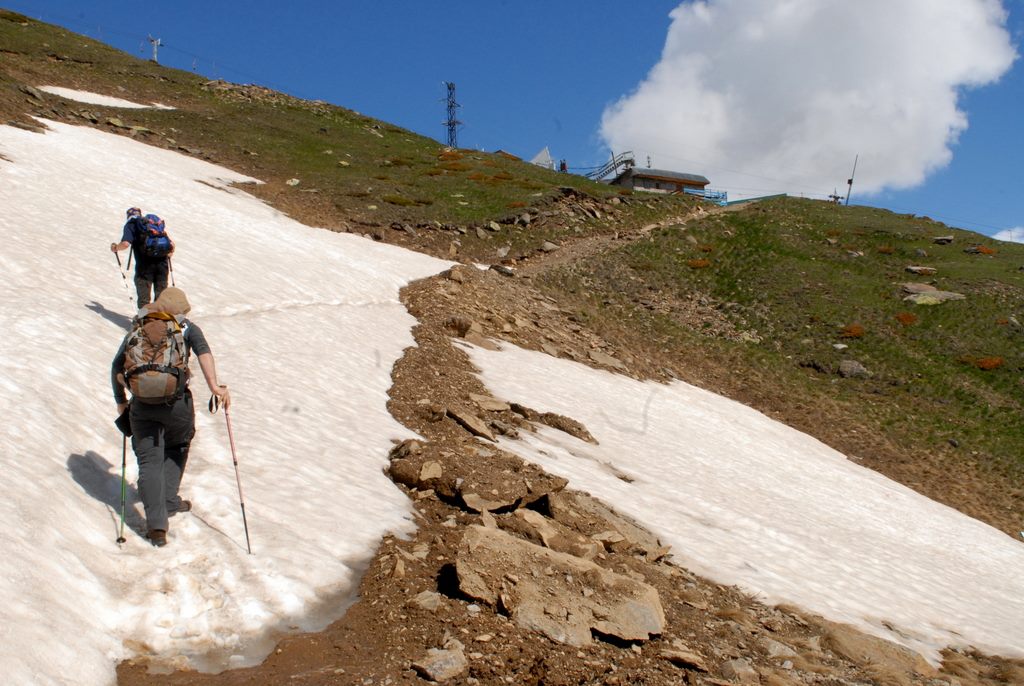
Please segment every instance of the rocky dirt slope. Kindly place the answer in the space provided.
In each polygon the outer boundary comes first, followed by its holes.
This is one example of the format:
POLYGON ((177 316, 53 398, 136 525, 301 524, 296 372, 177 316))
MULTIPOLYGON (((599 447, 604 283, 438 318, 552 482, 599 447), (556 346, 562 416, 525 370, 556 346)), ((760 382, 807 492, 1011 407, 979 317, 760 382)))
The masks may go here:
MULTIPOLYGON (((546 414, 487 396, 464 353, 451 341, 461 338, 484 346, 497 339, 644 378, 668 378, 673 372, 658 361, 601 338, 574 320, 573 313, 534 288, 529 277, 559 260, 580 259, 606 242, 642 238, 644 227, 553 249, 541 247, 485 270, 463 265, 407 288, 402 296, 419 323, 414 332, 417 343, 394 368, 390 409, 396 418, 424 438, 394 446, 387 473, 411 499, 420 526, 413 540, 384 539, 361 584, 358 600, 343 617, 322 632, 285 638, 261 666, 211 675, 184 672, 168 675, 148 675, 145 657, 119 667, 121 684, 232 684, 255 683, 334 684, 674 684, 1024 684, 1024 663, 949 650, 939 671, 912 652, 788 607, 767 607, 734 588, 718 586, 672 563, 672 553, 642 528, 555 477, 497 448, 488 438, 498 434, 513 436, 543 423, 587 440, 590 432, 572 418, 546 414)), ((694 319, 714 317, 710 309, 696 301, 686 306, 694 319)), ((722 321, 722 335, 734 334, 722 321)))

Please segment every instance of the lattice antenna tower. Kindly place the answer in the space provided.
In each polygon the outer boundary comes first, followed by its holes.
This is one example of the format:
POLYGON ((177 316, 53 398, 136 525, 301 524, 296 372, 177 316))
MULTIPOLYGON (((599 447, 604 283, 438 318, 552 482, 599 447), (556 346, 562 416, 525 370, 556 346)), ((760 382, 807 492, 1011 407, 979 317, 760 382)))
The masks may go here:
POLYGON ((447 120, 445 123, 447 130, 447 144, 449 148, 457 148, 457 133, 459 126, 463 123, 457 119, 457 110, 460 106, 455 99, 455 84, 451 82, 443 82, 447 89, 447 120))
POLYGON ((151 61, 158 64, 158 48, 163 45, 160 38, 153 38, 151 35, 147 37, 149 42, 152 46, 152 56, 151 61))

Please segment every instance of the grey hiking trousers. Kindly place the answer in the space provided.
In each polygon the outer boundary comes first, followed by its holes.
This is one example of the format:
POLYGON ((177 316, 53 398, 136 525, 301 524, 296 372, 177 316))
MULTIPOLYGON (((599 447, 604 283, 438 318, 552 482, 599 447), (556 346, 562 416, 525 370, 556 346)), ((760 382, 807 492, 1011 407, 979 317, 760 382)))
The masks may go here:
POLYGON ((193 398, 187 389, 182 396, 172 404, 151 405, 132 400, 130 408, 130 419, 132 431, 132 446, 137 458, 139 469, 138 487, 145 512, 148 530, 168 530, 168 514, 177 511, 181 501, 178 491, 188 457, 189 446, 195 432, 193 398))

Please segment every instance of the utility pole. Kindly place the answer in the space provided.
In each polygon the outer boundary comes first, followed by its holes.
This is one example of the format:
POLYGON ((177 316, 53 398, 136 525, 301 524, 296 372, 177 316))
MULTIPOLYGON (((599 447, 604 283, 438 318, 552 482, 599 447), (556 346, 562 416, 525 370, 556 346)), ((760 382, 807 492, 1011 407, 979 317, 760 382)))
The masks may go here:
POLYGON ((851 192, 857 164, 859 158, 859 154, 855 156, 855 161, 851 175, 851 176, 848 180, 848 189, 845 201, 845 205, 848 206, 849 203, 850 193, 851 192))
POLYGON ((651 168, 651 159, 650 155, 647 155, 647 168, 651 168))
POLYGON ((445 123, 447 130, 447 144, 449 148, 457 148, 457 131, 462 122, 457 119, 457 110, 460 106, 455 99, 455 84, 451 82, 443 82, 447 89, 447 120, 445 123))
POLYGON ((151 61, 158 64, 158 47, 162 46, 162 42, 160 38, 154 38, 150 35, 148 36, 148 40, 152 46, 153 53, 152 56, 151 61))

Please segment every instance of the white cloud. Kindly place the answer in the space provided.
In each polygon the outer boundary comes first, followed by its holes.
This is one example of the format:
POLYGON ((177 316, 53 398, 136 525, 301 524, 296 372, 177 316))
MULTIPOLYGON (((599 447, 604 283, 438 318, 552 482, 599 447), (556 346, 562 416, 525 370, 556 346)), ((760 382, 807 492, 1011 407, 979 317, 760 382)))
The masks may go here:
POLYGON ((672 20, 661 59, 635 91, 605 109, 600 132, 612 151, 634 150, 641 165, 650 154, 653 167, 705 174, 716 188, 747 189, 747 196, 774 190, 825 194, 845 184, 855 158, 859 154, 855 191, 868 192, 913 186, 949 162, 959 134, 967 128, 967 114, 957 107, 960 89, 992 83, 1009 69, 1016 55, 1005 27, 1006 13, 1000 0, 781 0, 708 0, 683 3, 670 14, 672 20))
POLYGON ((993 235, 993 238, 998 240, 1012 242, 1024 243, 1024 227, 1015 227, 1001 231, 993 235))

